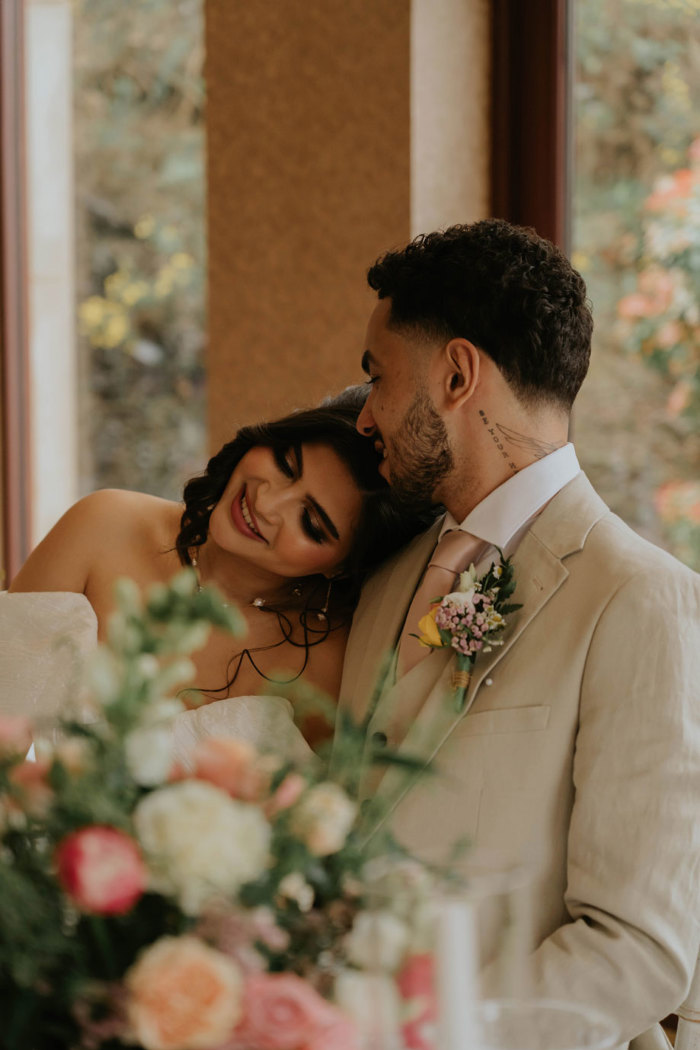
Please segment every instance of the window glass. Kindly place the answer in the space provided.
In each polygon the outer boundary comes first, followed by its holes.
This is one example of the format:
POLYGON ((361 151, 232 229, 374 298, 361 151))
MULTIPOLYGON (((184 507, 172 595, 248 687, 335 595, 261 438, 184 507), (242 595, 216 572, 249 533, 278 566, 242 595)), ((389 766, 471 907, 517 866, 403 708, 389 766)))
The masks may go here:
POLYGON ((577 403, 575 438, 583 466, 608 504, 636 529, 699 570, 700 564, 700 207, 700 0, 575 0, 575 24, 573 261, 586 278, 594 309, 596 330, 591 370, 577 403))
POLYGON ((78 340, 80 489, 84 492, 103 486, 129 487, 171 497, 180 495, 183 478, 201 469, 205 446, 204 399, 205 298, 204 170, 203 0, 75 0, 73 7, 73 72, 76 234, 76 283, 78 340))

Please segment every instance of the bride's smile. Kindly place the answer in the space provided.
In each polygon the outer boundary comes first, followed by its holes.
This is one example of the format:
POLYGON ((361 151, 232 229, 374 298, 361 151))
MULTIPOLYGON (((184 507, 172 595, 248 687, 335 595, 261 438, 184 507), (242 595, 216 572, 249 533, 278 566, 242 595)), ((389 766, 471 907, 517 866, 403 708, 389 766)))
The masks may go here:
POLYGON ((241 558, 267 573, 283 577, 297 577, 320 573, 332 575, 348 555, 362 504, 362 494, 348 467, 330 446, 305 443, 285 450, 257 446, 249 450, 237 464, 210 518, 208 542, 210 565, 217 561, 216 554, 241 558))

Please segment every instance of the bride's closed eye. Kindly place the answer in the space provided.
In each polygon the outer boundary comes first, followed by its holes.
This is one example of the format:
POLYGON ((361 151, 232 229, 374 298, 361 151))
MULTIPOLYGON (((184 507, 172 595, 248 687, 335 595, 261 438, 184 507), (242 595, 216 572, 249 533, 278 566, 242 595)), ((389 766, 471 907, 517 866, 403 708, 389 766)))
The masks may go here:
POLYGON ((320 526, 312 517, 308 507, 305 507, 302 512, 301 519, 302 523, 302 527, 307 536, 315 542, 320 545, 328 542, 328 537, 325 532, 320 526))
POLYGON ((286 477, 292 480, 297 480, 300 475, 299 463, 300 459, 298 451, 292 447, 284 448, 276 447, 272 449, 276 466, 286 477))
MULTIPOLYGON (((273 453, 276 465, 283 475, 291 480, 297 481, 301 475, 301 457, 300 450, 292 446, 288 448, 274 448, 273 453)), ((329 542, 329 538, 326 531, 312 513, 312 508, 305 506, 302 510, 300 520, 303 531, 312 541, 319 545, 329 542)))

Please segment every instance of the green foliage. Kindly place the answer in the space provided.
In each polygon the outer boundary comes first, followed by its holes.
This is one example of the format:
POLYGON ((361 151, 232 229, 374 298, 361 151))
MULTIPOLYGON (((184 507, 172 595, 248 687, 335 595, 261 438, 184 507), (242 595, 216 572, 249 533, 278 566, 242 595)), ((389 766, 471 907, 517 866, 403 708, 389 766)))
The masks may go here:
POLYGON ((682 528, 665 515, 657 495, 667 483, 684 487, 697 475, 700 450, 697 439, 700 408, 698 369, 699 327, 692 310, 700 297, 700 263, 697 244, 700 222, 697 205, 690 205, 682 218, 671 209, 656 211, 648 204, 661 179, 677 177, 688 164, 688 151, 698 131, 696 114, 700 111, 700 3, 696 0, 578 0, 574 7, 576 27, 574 251, 572 259, 587 281, 596 319, 593 366, 582 396, 575 426, 585 465, 613 507, 638 528, 692 564, 697 564, 680 535, 682 528), (619 325, 618 306, 629 307, 641 281, 651 287, 661 270, 675 283, 673 305, 637 318, 633 328, 619 325), (673 226, 689 235, 681 251, 673 250, 673 226), (643 373, 648 366, 659 378, 650 382, 643 373), (643 435, 633 433, 642 423, 643 435))

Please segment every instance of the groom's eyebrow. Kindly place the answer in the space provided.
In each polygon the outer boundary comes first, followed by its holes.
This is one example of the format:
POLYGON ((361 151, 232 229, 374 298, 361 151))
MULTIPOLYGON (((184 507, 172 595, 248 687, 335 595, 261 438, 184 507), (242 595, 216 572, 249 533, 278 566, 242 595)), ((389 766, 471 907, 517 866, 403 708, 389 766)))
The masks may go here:
MULTIPOLYGON (((339 539, 339 533, 337 528, 328 514, 322 506, 314 497, 307 493, 306 497, 308 501, 314 508, 326 527, 329 533, 337 540, 339 539)), ((303 476, 303 455, 301 445, 295 447, 295 451, 297 462, 299 477, 303 476)))
POLYGON ((362 356, 361 363, 362 370, 367 374, 370 375, 371 366, 376 363, 374 358, 370 350, 365 350, 362 356))

